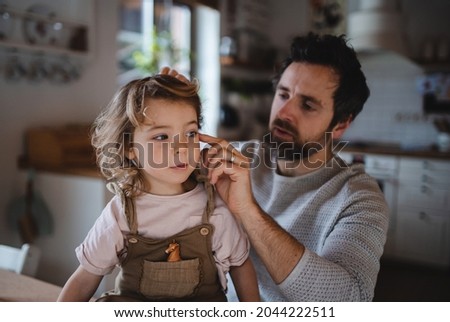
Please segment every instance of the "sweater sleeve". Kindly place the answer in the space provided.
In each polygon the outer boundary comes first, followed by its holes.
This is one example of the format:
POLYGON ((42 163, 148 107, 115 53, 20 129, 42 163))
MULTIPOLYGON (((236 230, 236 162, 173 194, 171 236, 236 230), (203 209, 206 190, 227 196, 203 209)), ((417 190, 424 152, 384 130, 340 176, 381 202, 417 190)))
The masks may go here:
MULTIPOLYGON (((343 209, 329 232, 323 239, 323 246, 315 253, 307 249, 302 257, 290 274, 279 286, 280 292, 290 301, 372 301, 374 294, 374 290, 379 269, 379 260, 383 252, 388 222, 388 209, 383 197, 374 187, 359 186, 358 192, 347 194, 347 201, 342 205, 343 209)), ((361 182, 362 185, 373 184, 370 182, 361 182)))

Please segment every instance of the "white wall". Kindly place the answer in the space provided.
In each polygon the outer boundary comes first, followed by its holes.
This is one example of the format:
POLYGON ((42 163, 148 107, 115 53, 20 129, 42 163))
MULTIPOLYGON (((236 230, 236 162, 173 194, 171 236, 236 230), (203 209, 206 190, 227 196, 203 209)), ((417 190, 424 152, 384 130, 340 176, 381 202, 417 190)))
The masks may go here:
POLYGON ((427 117, 423 112, 421 95, 417 89, 416 80, 423 75, 423 69, 419 66, 404 58, 390 53, 361 56, 360 60, 367 79, 371 94, 361 113, 357 117, 345 134, 344 139, 351 141, 371 141, 400 144, 403 148, 414 149, 426 147, 434 143, 437 133, 432 123, 433 117, 427 117))
MULTIPOLYGON (((95 40, 94 55, 87 65, 80 79, 72 83, 66 84, 54 85, 47 82, 32 84, 24 80, 12 83, 7 82, 0 75, 0 144, 3 150, 0 165, 2 172, 0 179, 0 188, 2 192, 0 196, 0 243, 16 244, 20 242, 16 233, 9 231, 6 222, 6 206, 9 201, 23 193, 24 187, 19 181, 19 170, 17 164, 17 159, 23 152, 23 133, 27 127, 41 125, 61 125, 66 123, 91 122, 102 108, 109 101, 116 89, 116 62, 115 58, 116 46, 117 18, 118 0, 93 0, 95 7, 95 26, 93 31, 95 40)), ((17 0, 13 3, 18 6, 29 0, 17 0)), ((67 4, 75 0, 65 0, 66 8, 72 8, 67 4)), ((86 8, 82 8, 81 12, 86 12, 86 8)), ((50 5, 55 4, 51 0, 50 5)))
MULTIPOLYGON (((433 119, 439 115, 426 115, 423 111, 421 95, 418 90, 417 81, 428 70, 410 60, 388 53, 378 55, 361 55, 361 62, 371 90, 371 95, 362 112, 346 133, 344 139, 351 140, 361 140, 380 141, 390 143, 396 143, 406 148, 413 149, 430 146, 436 142, 437 132, 433 124, 433 119)), ((400 0, 403 19, 405 24, 405 37, 407 41, 409 57, 417 61, 421 60, 424 48, 424 43, 431 40, 436 43, 445 38, 450 46, 450 21, 447 16, 450 11, 450 0, 431 0, 427 1, 415 0, 400 0)), ((349 0, 349 10, 357 9, 358 0, 349 0)), ((449 61, 442 65, 442 70, 449 71, 450 61, 450 56, 449 61)))
MULTIPOLYGON (((35 181, 36 192, 46 203, 49 209, 53 224, 53 230, 51 234, 39 236, 35 241, 35 245, 41 249, 41 256, 36 276, 41 279, 57 285, 63 285, 78 266, 79 263, 75 255, 75 249, 83 240, 105 206, 112 196, 106 188, 103 179, 71 175, 41 172, 36 174, 35 181)), ((16 180, 25 186, 26 173, 24 170, 16 180)), ((38 217, 38 222, 45 222, 41 213, 38 217)))

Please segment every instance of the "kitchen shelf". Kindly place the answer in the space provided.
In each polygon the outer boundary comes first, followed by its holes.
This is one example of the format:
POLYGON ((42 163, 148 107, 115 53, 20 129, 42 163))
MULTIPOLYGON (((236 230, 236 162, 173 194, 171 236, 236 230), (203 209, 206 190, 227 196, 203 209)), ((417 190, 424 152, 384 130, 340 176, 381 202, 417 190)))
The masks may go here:
POLYGON ((53 56, 67 56, 80 57, 84 58, 90 55, 90 51, 82 51, 70 49, 63 48, 51 45, 32 45, 17 41, 0 41, 0 46, 6 49, 7 51, 10 50, 12 54, 17 54, 16 51, 24 51, 28 53, 35 53, 37 54, 45 52, 45 53, 49 53, 53 56))
POLYGON ((57 16, 51 12, 47 14, 37 13, 28 11, 18 10, 9 6, 4 6, 2 9, 2 14, 8 14, 11 26, 8 34, 3 34, 3 39, 0 39, 0 47, 12 52, 21 51, 29 53, 40 53, 44 52, 51 55, 62 55, 78 57, 87 57, 91 55, 91 49, 92 39, 90 39, 92 26, 86 23, 79 22, 57 16), (37 39, 28 39, 32 36, 26 34, 28 29, 26 27, 27 20, 36 24, 33 36, 37 39), (44 31, 37 28, 43 28, 37 24, 44 24, 44 31), (54 25, 61 24, 56 28, 54 25), (39 35, 40 31, 44 33, 39 35), (33 44, 33 40, 37 42, 33 44))
POLYGON ((18 7, 2 4, 0 0, 1 17, 2 21, 0 32, 0 69, 4 70, 3 77, 9 81, 27 80, 35 82, 48 81, 52 83, 68 83, 78 79, 86 64, 93 59, 95 16, 95 7, 91 0, 69 0, 67 4, 72 10, 67 12, 64 6, 58 3, 46 5, 36 4, 28 8, 22 7, 27 4, 14 3, 18 7), (66 16, 60 15, 59 12, 66 12, 66 16))
POLYGON ((104 179, 99 169, 95 165, 89 166, 85 165, 75 166, 56 166, 41 164, 37 164, 29 163, 26 156, 23 155, 18 157, 18 168, 22 170, 27 170, 32 169, 40 173, 49 173, 78 176, 92 178, 97 178, 104 179))
POLYGON ((435 60, 431 61, 425 61, 425 60, 412 57, 410 57, 410 60, 422 68, 424 72, 428 74, 440 72, 450 72, 450 61, 447 60, 443 61, 439 61, 435 60))
POLYGON ((56 23, 60 22, 70 26, 71 27, 80 27, 84 26, 84 24, 79 22, 71 21, 67 19, 61 19, 58 17, 54 15, 48 15, 39 14, 27 11, 20 11, 13 8, 7 7, 8 8, 3 10, 6 11, 14 17, 18 17, 24 19, 31 19, 49 23, 56 23))
POLYGON ((440 72, 449 73, 450 71, 450 62, 446 63, 421 63, 420 65, 426 73, 435 73, 440 72))

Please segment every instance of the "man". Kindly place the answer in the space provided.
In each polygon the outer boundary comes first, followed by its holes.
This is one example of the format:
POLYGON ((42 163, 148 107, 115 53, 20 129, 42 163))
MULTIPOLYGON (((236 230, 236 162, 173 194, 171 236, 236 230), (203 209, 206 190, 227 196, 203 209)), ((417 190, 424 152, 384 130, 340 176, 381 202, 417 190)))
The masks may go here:
POLYGON ((388 226, 388 210, 383 196, 375 180, 366 174, 362 165, 347 165, 333 153, 333 140, 339 139, 361 110, 369 95, 369 89, 355 53, 347 44, 343 37, 309 35, 293 39, 290 56, 284 61, 274 82, 276 87, 270 117, 270 136, 263 142, 246 143, 241 154, 226 141, 205 135, 200 136, 201 140, 212 145, 205 156, 211 182, 246 230, 253 248, 252 256, 256 267, 262 301, 372 301, 388 226))

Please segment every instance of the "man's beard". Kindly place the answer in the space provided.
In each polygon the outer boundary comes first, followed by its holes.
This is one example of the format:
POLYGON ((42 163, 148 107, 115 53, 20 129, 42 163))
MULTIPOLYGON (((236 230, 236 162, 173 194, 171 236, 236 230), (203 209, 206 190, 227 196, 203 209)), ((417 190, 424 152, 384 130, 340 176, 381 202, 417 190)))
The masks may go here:
POLYGON ((309 158, 314 154, 320 151, 324 148, 324 137, 323 135, 319 141, 309 142, 303 142, 300 138, 296 127, 287 121, 276 118, 272 123, 272 128, 270 134, 264 137, 263 144, 269 149, 266 151, 271 151, 271 155, 276 157, 278 159, 289 161, 294 161, 309 158), (283 130, 287 131, 293 137, 293 141, 286 141, 275 135, 274 136, 273 126, 276 126, 283 130))

